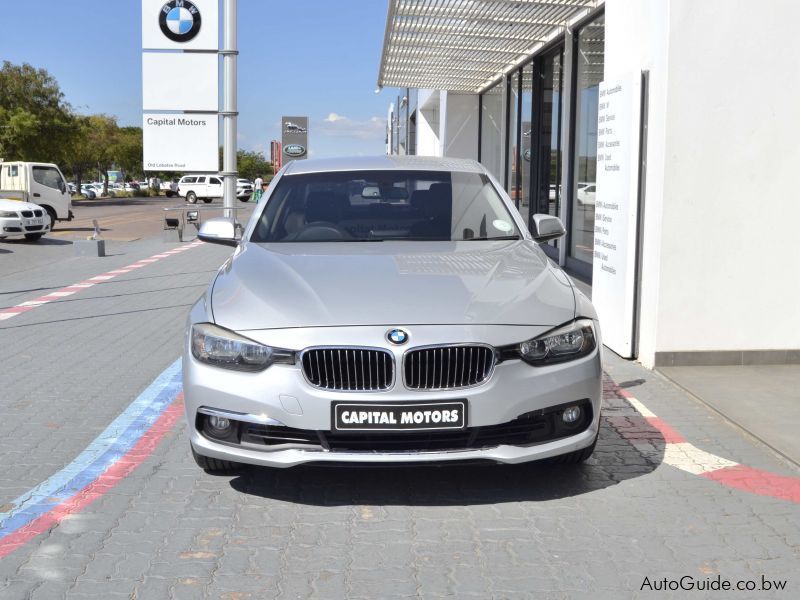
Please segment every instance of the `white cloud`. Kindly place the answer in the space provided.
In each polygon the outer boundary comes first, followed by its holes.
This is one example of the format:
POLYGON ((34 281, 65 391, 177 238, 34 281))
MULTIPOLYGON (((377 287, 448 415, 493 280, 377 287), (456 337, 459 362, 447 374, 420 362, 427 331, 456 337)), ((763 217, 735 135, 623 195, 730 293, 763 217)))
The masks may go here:
POLYGON ((376 140, 383 139, 385 135, 386 120, 384 118, 374 117, 364 121, 354 120, 331 111, 328 116, 312 126, 311 133, 319 133, 324 136, 337 137, 353 138, 361 140, 376 140))

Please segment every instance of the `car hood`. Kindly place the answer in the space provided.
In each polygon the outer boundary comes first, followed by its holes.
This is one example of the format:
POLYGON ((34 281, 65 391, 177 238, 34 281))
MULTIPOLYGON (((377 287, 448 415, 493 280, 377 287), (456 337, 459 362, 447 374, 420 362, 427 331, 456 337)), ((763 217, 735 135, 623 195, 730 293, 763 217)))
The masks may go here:
POLYGON ((575 300, 571 284, 563 272, 553 267, 543 252, 531 241, 470 241, 466 242, 292 243, 270 244, 243 243, 221 269, 213 285, 211 306, 215 323, 236 331, 318 326, 452 324, 559 325, 575 317, 575 300))
POLYGON ((31 203, 13 200, 13 199, 0 198, 0 210, 7 211, 15 211, 17 212, 25 210, 42 210, 41 206, 31 203))

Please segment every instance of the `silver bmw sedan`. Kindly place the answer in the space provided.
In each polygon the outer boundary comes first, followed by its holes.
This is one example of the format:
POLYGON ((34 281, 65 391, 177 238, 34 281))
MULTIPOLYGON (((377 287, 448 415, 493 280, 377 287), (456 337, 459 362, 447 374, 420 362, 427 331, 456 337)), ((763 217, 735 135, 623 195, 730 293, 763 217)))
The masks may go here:
POLYGON ((530 232, 506 193, 479 163, 463 160, 387 156, 371 158, 294 161, 277 176, 242 232, 226 219, 211 219, 201 226, 200 239, 236 248, 189 314, 183 360, 184 396, 192 450, 199 466, 209 471, 229 471, 244 463, 282 468, 308 463, 421 463, 481 460, 510 464, 548 458, 575 464, 591 456, 598 436, 601 401, 601 340, 596 313, 589 301, 547 257, 538 244, 565 235, 557 217, 534 214, 530 232))

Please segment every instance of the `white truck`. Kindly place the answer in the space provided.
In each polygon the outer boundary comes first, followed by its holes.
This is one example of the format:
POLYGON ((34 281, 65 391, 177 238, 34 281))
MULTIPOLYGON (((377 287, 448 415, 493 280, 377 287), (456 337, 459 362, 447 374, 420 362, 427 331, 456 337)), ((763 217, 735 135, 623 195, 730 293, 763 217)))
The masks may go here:
POLYGON ((22 162, 5 162, 0 158, 0 197, 28 202, 41 206, 45 209, 50 217, 51 225, 51 230, 55 228, 56 221, 69 221, 73 219, 71 198, 66 181, 57 165, 48 163, 22 162))
POLYGON ((221 176, 211 175, 194 175, 190 176, 185 176, 180 179, 177 190, 178 195, 185 198, 191 204, 196 204, 199 199, 206 203, 211 203, 214 198, 223 198, 223 184, 221 176))

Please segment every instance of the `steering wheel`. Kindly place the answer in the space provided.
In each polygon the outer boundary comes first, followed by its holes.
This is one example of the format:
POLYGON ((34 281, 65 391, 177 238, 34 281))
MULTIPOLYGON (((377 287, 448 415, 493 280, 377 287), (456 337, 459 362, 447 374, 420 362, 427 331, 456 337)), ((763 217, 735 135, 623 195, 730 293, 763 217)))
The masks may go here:
POLYGON ((325 241, 348 240, 354 239, 351 233, 342 227, 334 223, 322 221, 317 221, 308 224, 300 231, 296 234, 295 241, 325 241))

